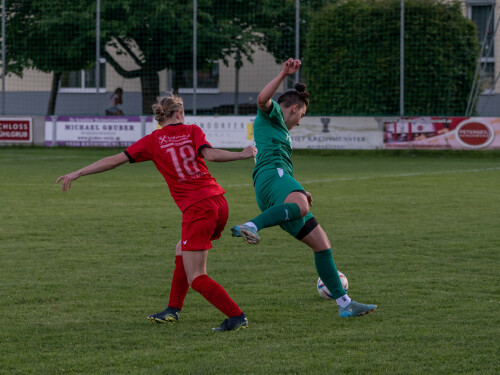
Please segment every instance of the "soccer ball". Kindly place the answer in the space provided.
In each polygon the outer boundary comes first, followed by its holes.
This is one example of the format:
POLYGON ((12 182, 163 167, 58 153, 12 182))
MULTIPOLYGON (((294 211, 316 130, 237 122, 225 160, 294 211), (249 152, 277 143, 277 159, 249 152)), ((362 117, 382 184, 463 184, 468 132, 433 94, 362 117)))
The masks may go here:
MULTIPOLYGON (((317 285, 317 289, 318 293, 322 298, 329 299, 333 299, 332 295, 326 286, 321 279, 322 278, 318 278, 317 285)), ((342 272, 338 271, 339 276, 342 284, 342 286, 346 292, 347 294, 348 288, 348 281, 346 277, 342 272)))

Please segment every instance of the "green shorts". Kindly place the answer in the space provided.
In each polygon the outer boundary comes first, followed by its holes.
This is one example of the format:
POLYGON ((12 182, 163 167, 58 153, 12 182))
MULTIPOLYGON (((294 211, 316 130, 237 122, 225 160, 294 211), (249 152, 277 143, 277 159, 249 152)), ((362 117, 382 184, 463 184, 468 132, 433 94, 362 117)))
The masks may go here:
MULTIPOLYGON (((291 175, 281 168, 276 168, 260 171, 254 179, 254 186, 257 203, 261 211, 263 211, 270 207, 283 203, 290 193, 297 191, 305 192, 305 189, 291 175)), ((302 229, 307 221, 313 218, 311 211, 307 215, 299 219, 279 225, 280 227, 293 236, 296 237, 302 229)))

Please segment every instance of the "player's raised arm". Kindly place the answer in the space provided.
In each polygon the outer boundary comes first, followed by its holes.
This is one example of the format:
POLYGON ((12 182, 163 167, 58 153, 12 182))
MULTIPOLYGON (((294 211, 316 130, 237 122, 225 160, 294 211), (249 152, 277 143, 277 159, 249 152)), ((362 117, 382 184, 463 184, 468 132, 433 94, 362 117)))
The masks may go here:
POLYGON ((213 162, 223 162, 230 161, 247 159, 253 157, 255 157, 257 153, 257 149, 253 146, 248 146, 239 152, 234 152, 220 149, 212 148, 207 147, 201 150, 201 153, 206 160, 213 162))
POLYGON ((56 183, 62 182, 62 190, 65 191, 71 188, 71 182, 77 179, 82 176, 98 173, 113 169, 124 163, 128 161, 126 154, 122 152, 116 155, 110 156, 99 160, 81 169, 65 175, 59 177, 56 181, 56 183))
POLYGON ((263 111, 267 113, 270 111, 272 104, 271 100, 281 84, 282 84, 288 75, 293 74, 297 72, 301 65, 300 60, 295 60, 290 57, 283 65, 282 71, 265 86, 260 93, 257 99, 257 104, 259 108, 263 111))

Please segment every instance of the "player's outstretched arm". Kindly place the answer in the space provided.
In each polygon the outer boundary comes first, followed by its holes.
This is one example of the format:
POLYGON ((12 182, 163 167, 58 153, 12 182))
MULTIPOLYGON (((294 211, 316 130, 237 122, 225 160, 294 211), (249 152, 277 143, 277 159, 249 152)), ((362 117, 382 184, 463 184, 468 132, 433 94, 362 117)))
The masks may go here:
POLYGON ((126 154, 122 152, 122 153, 104 158, 97 161, 81 169, 65 175, 59 177, 56 181, 56 183, 62 182, 62 190, 65 191, 71 188, 71 182, 77 179, 82 176, 103 172, 108 170, 113 169, 124 163, 128 161, 126 154))
POLYGON ((293 74, 297 72, 301 65, 300 60, 295 60, 290 57, 283 65, 282 71, 265 86, 260 93, 257 99, 257 103, 259 108, 263 111, 267 113, 270 111, 272 104, 271 100, 274 95, 280 86, 284 81, 288 75, 293 74))
POLYGON ((248 159, 256 156, 258 150, 253 146, 248 146, 239 152, 234 152, 220 149, 210 148, 205 148, 201 150, 203 157, 207 160, 213 162, 224 162, 238 160, 248 159))

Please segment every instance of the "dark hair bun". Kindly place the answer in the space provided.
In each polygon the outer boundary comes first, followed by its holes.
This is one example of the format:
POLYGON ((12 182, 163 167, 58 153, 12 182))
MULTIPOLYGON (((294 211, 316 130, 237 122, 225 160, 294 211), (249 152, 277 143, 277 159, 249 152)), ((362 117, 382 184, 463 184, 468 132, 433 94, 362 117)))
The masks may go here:
POLYGON ((296 91, 301 92, 305 92, 306 88, 306 85, 301 83, 296 83, 295 86, 296 91))

